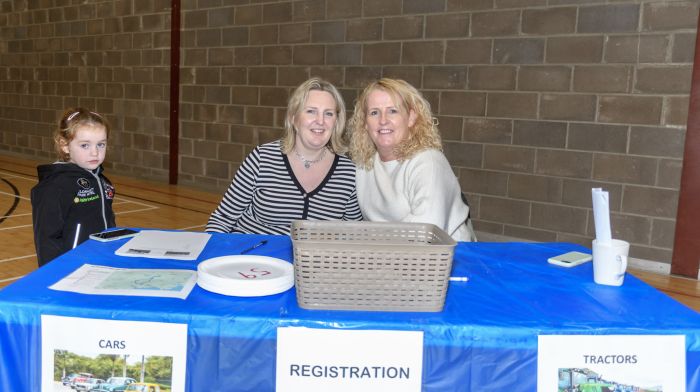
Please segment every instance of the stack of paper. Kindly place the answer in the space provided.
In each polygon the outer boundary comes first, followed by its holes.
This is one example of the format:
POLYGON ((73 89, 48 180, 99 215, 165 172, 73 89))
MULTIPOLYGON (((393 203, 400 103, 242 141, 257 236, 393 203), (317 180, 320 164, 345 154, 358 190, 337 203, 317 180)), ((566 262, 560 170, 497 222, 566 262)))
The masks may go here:
POLYGON ((115 254, 120 256, 137 257, 170 259, 185 260, 196 260, 212 235, 206 233, 184 232, 149 230, 142 230, 115 252, 115 254))

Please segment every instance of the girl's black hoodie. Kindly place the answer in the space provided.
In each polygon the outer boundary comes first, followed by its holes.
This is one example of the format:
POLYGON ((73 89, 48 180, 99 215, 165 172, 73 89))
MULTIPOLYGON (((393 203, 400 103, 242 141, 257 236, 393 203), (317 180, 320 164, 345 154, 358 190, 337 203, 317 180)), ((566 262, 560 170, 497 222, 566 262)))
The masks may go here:
POLYGON ((53 164, 41 165, 37 167, 39 182, 31 191, 34 238, 39 266, 43 265, 71 249, 74 243, 77 229, 79 224, 78 244, 88 239, 89 235, 115 226, 115 219, 112 206, 115 191, 110 181, 102 174, 103 168, 99 167, 92 172, 72 163, 57 162, 53 164))

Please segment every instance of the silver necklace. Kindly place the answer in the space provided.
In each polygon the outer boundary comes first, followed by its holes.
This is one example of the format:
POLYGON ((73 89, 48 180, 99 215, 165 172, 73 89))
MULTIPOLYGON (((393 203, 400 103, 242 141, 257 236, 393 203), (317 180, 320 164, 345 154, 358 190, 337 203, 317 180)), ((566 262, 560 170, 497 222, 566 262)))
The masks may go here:
POLYGON ((325 157, 326 149, 327 148, 324 148, 321 154, 317 159, 313 160, 308 160, 295 149, 294 152, 298 159, 302 161, 305 169, 309 169, 312 165, 319 162, 325 157))

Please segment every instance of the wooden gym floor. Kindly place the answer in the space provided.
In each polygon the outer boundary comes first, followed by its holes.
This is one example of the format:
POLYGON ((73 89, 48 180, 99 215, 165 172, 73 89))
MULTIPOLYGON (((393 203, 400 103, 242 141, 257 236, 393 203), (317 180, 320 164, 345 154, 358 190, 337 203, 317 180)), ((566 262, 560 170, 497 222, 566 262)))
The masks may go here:
MULTIPOLYGON (((146 181, 120 176, 107 172, 108 177, 115 185, 117 191, 114 206, 118 226, 202 231, 210 214, 218 204, 222 195, 200 191, 182 186, 176 186, 146 181)), ((30 198, 30 189, 37 183, 36 168, 37 162, 0 154, 0 245, 0 289, 17 280, 36 269, 37 265, 33 239, 30 198)), ((630 270, 632 274, 695 310, 700 312, 700 281, 686 278, 655 274, 646 271, 630 270)))

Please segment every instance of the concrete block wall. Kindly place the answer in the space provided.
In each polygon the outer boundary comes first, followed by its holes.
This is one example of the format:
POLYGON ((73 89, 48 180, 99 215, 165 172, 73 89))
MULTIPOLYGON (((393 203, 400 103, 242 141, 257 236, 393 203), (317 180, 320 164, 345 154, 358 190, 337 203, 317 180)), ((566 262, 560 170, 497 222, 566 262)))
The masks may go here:
POLYGON ((73 1, 69 0, 21 0, 0 2, 0 150, 51 160, 55 158, 51 134, 62 111, 67 107, 84 106, 103 114, 109 119, 114 131, 111 136, 107 166, 110 170, 155 178, 167 178, 168 157, 170 22, 170 0, 73 1))
MULTIPOLYGON (((220 192, 227 186, 241 161, 255 145, 280 137, 287 97, 298 83, 316 74, 337 84, 350 107, 365 82, 383 76, 402 78, 417 86, 427 97, 440 123, 446 154, 472 204, 475 226, 479 231, 537 241, 571 241, 589 246, 594 233, 590 187, 603 187, 610 191, 614 236, 633 242, 632 256, 669 263, 671 258, 698 14, 698 1, 494 0, 182 0, 179 182, 220 192)), ((168 172, 168 109, 170 0, 77 1, 71 0, 0 1, 0 151, 51 158, 50 130, 62 107, 80 103, 107 114, 116 127, 108 158, 110 171, 165 180, 168 172)))

